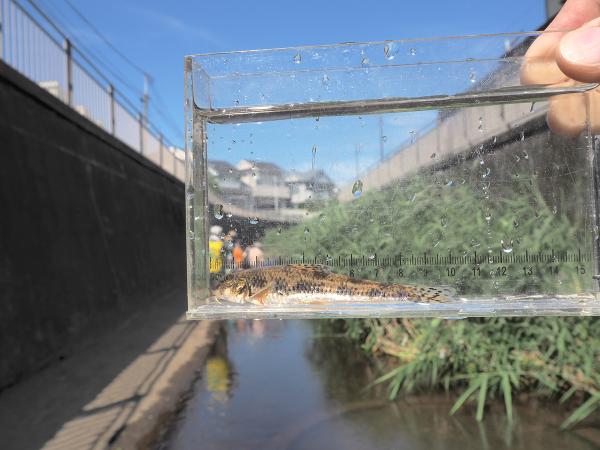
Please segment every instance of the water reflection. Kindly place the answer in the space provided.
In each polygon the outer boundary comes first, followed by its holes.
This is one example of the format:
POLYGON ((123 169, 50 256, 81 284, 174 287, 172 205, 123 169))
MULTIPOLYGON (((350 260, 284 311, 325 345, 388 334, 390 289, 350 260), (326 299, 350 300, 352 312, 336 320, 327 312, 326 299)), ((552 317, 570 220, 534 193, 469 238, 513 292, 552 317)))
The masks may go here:
POLYGON ((531 405, 526 408, 517 408, 515 426, 506 423, 501 404, 489 410, 483 423, 477 423, 468 409, 461 410, 454 416, 447 415, 453 401, 444 395, 411 397, 388 403, 384 387, 364 388, 382 371, 365 357, 363 352, 335 333, 321 326, 322 322, 296 321, 237 321, 229 323, 213 348, 195 392, 163 447, 177 450, 238 448, 249 449, 407 449, 537 449, 568 448, 589 449, 597 447, 573 433, 557 431, 560 419, 547 410, 531 405))

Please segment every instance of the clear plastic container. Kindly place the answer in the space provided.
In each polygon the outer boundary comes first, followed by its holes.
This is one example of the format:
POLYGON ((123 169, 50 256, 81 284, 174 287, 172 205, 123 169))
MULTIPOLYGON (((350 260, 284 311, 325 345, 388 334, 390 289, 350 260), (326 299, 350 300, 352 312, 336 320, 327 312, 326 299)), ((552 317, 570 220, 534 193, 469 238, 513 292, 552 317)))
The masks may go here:
POLYGON ((189 318, 453 317, 531 315, 587 315, 600 313, 598 295, 596 142, 593 137, 596 85, 568 81, 542 47, 554 44, 561 34, 545 32, 345 44, 190 56, 185 59, 187 176, 186 187, 189 318))

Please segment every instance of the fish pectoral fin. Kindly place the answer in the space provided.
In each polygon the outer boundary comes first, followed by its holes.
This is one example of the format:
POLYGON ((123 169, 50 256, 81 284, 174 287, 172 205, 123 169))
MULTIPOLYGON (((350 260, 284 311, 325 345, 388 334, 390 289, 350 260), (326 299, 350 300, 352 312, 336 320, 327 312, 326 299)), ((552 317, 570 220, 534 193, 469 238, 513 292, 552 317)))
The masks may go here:
POLYGON ((272 292, 272 288, 274 287, 274 283, 270 282, 272 283, 269 283, 263 288, 257 291, 250 296, 250 299, 259 301, 263 306, 267 296, 272 292))

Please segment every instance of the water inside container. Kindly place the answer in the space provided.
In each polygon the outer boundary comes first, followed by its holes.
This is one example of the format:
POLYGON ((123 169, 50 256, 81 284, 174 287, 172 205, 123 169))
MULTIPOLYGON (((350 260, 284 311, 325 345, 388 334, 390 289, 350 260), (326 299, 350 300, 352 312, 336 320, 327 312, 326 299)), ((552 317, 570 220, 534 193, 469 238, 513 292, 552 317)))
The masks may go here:
MULTIPOLYGON (((190 317, 350 317, 429 316, 457 317, 497 315, 598 314, 597 304, 594 143, 585 120, 578 131, 566 133, 548 126, 548 115, 564 110, 567 102, 580 103, 592 85, 522 86, 512 59, 509 66, 495 65, 486 72, 469 60, 479 71, 461 71, 462 80, 445 87, 430 83, 422 96, 398 96, 366 97, 372 87, 361 92, 310 97, 308 101, 271 103, 267 82, 248 99, 253 83, 237 80, 240 99, 225 107, 206 106, 196 98, 190 115, 193 144, 188 151, 188 174, 190 317)), ((336 75, 310 74, 311 80, 318 79, 324 94, 336 75)), ((359 66, 357 72, 364 79, 394 81, 359 66)), ((395 82, 406 84, 401 76, 395 82)))

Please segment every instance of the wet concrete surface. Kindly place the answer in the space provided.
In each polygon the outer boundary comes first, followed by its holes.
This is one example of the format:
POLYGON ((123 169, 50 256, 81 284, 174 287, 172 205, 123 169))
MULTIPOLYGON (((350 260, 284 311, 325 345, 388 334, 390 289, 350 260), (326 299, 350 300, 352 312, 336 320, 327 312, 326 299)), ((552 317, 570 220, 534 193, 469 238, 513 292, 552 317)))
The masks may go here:
POLYGON ((342 338, 325 334, 314 321, 271 321, 241 321, 229 323, 209 355, 202 375, 198 380, 190 398, 158 447, 173 450, 204 449, 395 449, 590 449, 599 448, 598 427, 562 432, 557 428, 564 416, 556 413, 553 408, 532 402, 516 407, 516 420, 512 425, 508 423, 500 404, 490 407, 482 423, 476 422, 472 408, 464 408, 452 417, 448 413, 454 401, 445 394, 412 396, 393 402, 387 401, 385 387, 380 385, 370 389, 364 388, 381 373, 359 350, 342 338))

